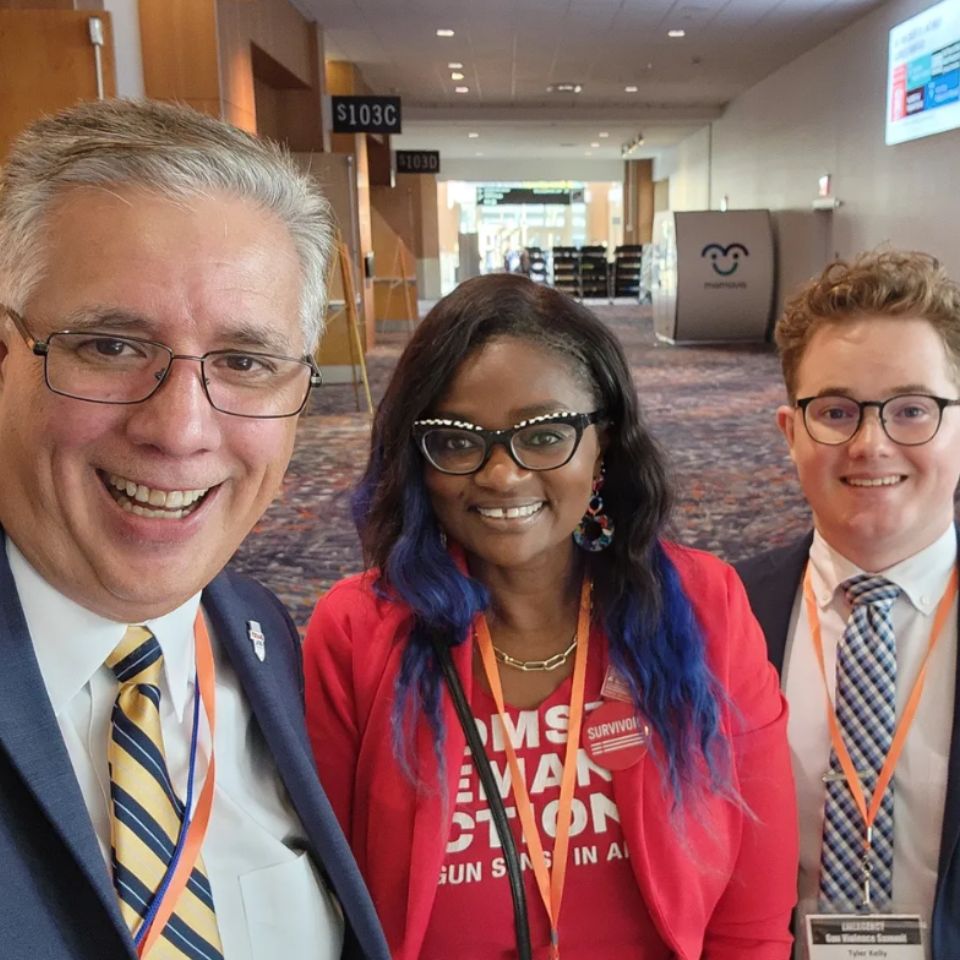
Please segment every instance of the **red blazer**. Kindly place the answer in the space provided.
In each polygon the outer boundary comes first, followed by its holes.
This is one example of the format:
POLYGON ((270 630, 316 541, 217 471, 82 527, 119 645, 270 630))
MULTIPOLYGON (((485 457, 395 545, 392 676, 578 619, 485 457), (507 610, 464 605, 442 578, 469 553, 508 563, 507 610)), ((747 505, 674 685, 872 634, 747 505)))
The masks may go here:
MULTIPOLYGON (((795 903, 798 848, 794 786, 786 737, 787 708, 742 586, 733 569, 708 554, 667 545, 705 636, 709 664, 731 700, 721 708, 723 729, 733 746, 733 783, 749 810, 713 794, 672 821, 669 794, 656 764, 649 757, 613 777, 613 788, 636 881, 659 933, 680 960, 788 960, 791 951, 790 916, 795 903)), ((452 804, 443 805, 432 736, 423 717, 417 723, 415 760, 423 787, 417 789, 400 769, 393 754, 391 714, 402 649, 411 623, 407 607, 378 598, 372 590, 374 572, 339 582, 318 604, 309 624, 304 650, 308 728, 323 785, 368 884, 395 960, 417 960, 430 915, 451 823, 452 804)), ((443 694, 447 797, 454 797, 465 741, 448 695, 443 694)), ((463 642, 452 654, 469 700, 472 686, 471 645, 463 642)))

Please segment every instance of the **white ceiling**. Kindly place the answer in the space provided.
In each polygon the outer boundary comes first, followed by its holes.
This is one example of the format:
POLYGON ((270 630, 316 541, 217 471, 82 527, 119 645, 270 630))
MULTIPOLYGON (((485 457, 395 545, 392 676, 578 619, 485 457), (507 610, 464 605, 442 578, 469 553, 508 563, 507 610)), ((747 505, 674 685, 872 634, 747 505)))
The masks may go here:
POLYGON ((392 138, 393 147, 441 149, 441 158, 512 157, 555 159, 591 156, 608 161, 621 157, 621 145, 642 133, 645 142, 631 157, 655 156, 721 114, 725 104, 756 82, 881 4, 884 0, 472 0, 293 0, 300 9, 323 26, 327 57, 355 62, 374 93, 402 96, 403 134, 392 138), (546 87, 563 81, 583 84, 580 94, 551 94, 546 87), (463 81, 451 80, 449 62, 462 62, 463 81), (453 38, 437 38, 436 28, 454 29, 453 38), (683 39, 669 39, 669 29, 685 29, 683 39), (467 94, 453 92, 458 83, 470 87, 467 94), (624 92, 627 85, 636 85, 637 93, 624 92))

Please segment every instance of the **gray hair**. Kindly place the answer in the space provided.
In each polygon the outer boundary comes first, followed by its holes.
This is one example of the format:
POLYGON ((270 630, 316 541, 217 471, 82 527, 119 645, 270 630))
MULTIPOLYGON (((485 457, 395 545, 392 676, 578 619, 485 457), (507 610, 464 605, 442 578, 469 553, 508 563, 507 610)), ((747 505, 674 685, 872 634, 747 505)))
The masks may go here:
POLYGON ((43 230, 46 216, 65 189, 83 185, 134 185, 183 201, 216 190, 247 200, 276 216, 288 229, 300 262, 302 281, 300 320, 308 349, 313 349, 322 332, 325 317, 327 268, 333 249, 331 208, 315 182, 298 168, 288 153, 273 143, 259 139, 223 122, 184 106, 153 101, 115 100, 83 103, 33 124, 16 140, 0 175, 0 303, 20 312, 46 270, 43 230))

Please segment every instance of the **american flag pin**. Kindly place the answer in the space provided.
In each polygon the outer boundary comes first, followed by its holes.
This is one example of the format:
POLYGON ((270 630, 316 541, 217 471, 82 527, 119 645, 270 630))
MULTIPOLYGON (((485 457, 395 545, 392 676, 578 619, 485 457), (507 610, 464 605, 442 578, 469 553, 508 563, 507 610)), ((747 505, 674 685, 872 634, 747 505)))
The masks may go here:
POLYGON ((254 652, 259 661, 263 662, 266 656, 265 639, 260 623, 256 621, 251 620, 247 622, 248 636, 253 646, 254 652))

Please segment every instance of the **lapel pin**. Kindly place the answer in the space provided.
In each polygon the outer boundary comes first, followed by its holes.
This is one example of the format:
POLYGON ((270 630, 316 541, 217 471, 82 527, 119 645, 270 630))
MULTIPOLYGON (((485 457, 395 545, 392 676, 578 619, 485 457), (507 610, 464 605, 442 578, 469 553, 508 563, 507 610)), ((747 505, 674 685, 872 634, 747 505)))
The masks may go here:
POLYGON ((259 661, 264 662, 266 653, 265 646, 265 638, 259 622, 251 620, 247 622, 247 628, 248 636, 253 646, 254 652, 259 661))

